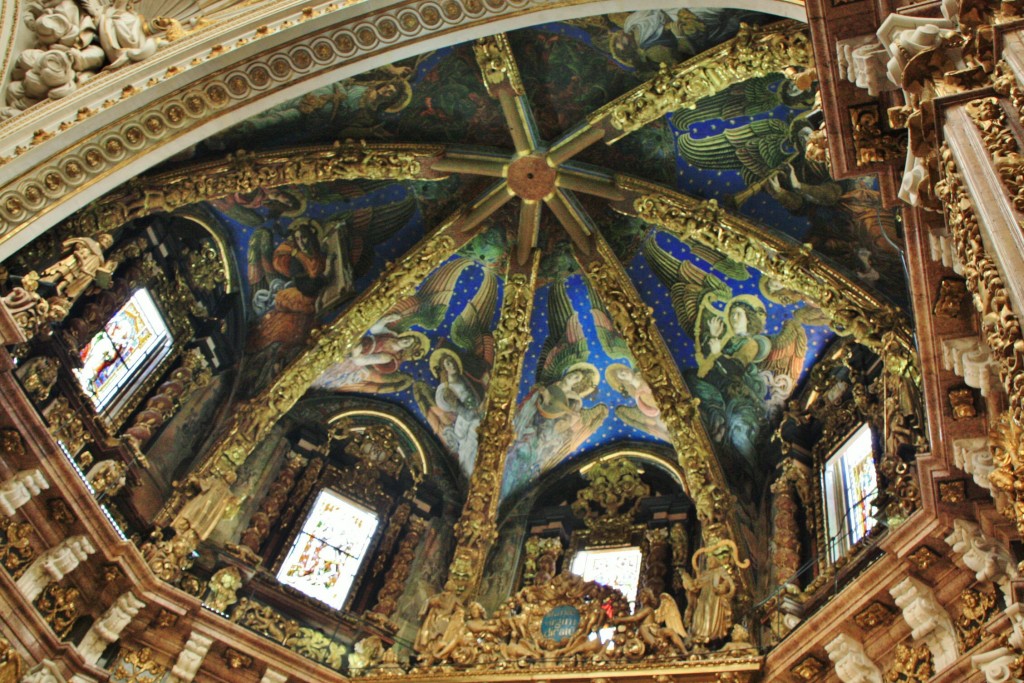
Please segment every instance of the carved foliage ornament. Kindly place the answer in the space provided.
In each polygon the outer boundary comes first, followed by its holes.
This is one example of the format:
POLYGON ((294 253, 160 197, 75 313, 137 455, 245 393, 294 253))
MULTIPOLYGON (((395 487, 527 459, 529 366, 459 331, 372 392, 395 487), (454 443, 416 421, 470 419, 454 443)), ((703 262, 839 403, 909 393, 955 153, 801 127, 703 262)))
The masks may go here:
POLYGON ((811 67, 813 62, 809 32, 806 25, 795 21, 784 21, 762 27, 751 27, 743 23, 736 37, 673 68, 663 66, 656 77, 611 104, 596 111, 590 118, 592 126, 607 121, 615 131, 609 143, 670 112, 688 106, 692 107, 701 98, 718 93, 730 85, 758 76, 784 71, 792 67, 811 67))
POLYGON ((532 337, 527 332, 532 314, 535 284, 539 262, 539 252, 535 252, 527 272, 513 272, 515 266, 511 260, 498 324, 495 333, 495 358, 478 434, 479 447, 464 510, 455 530, 457 544, 445 589, 460 594, 471 592, 480 582, 487 553, 497 534, 495 519, 506 458, 515 436, 513 417, 524 360, 532 337))
POLYGON ((590 533, 591 542, 601 543, 608 536, 618 540, 628 540, 628 534, 642 499, 650 494, 650 487, 641 480, 639 468, 629 458, 621 457, 597 463, 583 474, 589 484, 577 493, 577 500, 572 505, 573 512, 584 521, 590 533))

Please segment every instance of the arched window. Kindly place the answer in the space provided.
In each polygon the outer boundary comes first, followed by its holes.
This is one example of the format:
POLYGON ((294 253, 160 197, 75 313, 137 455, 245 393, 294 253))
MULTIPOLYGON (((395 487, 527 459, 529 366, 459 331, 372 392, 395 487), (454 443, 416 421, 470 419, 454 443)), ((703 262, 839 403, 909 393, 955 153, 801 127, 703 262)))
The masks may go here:
POLYGON ((825 460, 822 476, 822 490, 829 558, 833 563, 843 556, 873 528, 875 520, 872 516, 872 504, 878 492, 876 471, 873 453, 871 428, 864 422, 825 460))
POLYGON ((82 367, 73 371, 83 391, 97 412, 106 415, 115 414, 141 385, 141 381, 168 356, 173 346, 173 338, 163 317, 147 289, 143 288, 136 291, 79 352, 82 367))

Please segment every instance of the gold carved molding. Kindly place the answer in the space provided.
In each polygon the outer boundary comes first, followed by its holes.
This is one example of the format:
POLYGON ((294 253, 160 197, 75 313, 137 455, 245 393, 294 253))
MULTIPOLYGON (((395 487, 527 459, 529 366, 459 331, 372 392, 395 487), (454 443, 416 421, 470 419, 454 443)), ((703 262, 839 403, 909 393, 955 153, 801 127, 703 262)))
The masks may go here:
POLYGON ((806 24, 792 19, 760 27, 742 26, 736 37, 673 67, 663 66, 656 77, 596 111, 588 119, 592 126, 606 125, 610 128, 606 142, 611 143, 672 111, 693 106, 699 99, 719 92, 733 84, 793 67, 808 68, 814 64, 809 30, 806 24))
POLYGON ((532 337, 529 333, 540 253, 535 251, 529 264, 522 269, 510 258, 499 321, 495 333, 495 356, 482 418, 478 430, 479 449, 462 515, 455 527, 456 548, 444 589, 460 596, 473 595, 481 579, 487 555, 497 535, 496 517, 506 459, 515 438, 514 415, 523 366, 532 337))
POLYGON ((656 325, 650 310, 643 301, 610 245, 596 232, 595 256, 590 258, 578 253, 588 281, 607 310, 617 330, 623 337, 642 375, 649 385, 680 460, 688 493, 695 502, 702 529, 704 545, 711 545, 722 539, 738 539, 730 515, 732 499, 712 446, 701 423, 696 400, 690 395, 679 371, 656 325))
POLYGON ((303 146, 284 151, 252 153, 240 152, 223 160, 145 177, 128 183, 120 189, 103 197, 62 224, 61 232, 86 235, 115 230, 130 220, 141 218, 156 212, 169 212, 196 203, 254 190, 292 184, 309 184, 339 180, 399 180, 440 177, 429 172, 429 164, 443 155, 444 148, 436 145, 382 144, 348 141, 327 146, 303 146))

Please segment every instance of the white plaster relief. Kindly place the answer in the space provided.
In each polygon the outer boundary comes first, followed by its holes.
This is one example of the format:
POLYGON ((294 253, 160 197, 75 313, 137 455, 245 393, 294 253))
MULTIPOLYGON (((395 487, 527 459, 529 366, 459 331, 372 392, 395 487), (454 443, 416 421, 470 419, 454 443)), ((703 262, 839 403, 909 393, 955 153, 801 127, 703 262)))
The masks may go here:
POLYGON ((951 268, 958 274, 963 275, 963 266, 957 255, 951 233, 947 230, 933 230, 928 233, 930 256, 933 261, 941 263, 944 267, 951 268))
POLYGON ((195 679, 203 660, 211 647, 213 639, 207 636, 192 632, 189 639, 185 644, 174 665, 167 679, 167 683, 190 683, 195 679))
POLYGON ((977 581, 989 581, 998 584, 1007 599, 1007 605, 1012 602, 1010 582, 1020 576, 1017 567, 1008 550, 995 540, 985 535, 978 524, 966 520, 955 519, 952 533, 944 539, 956 554, 960 555, 965 566, 975 572, 977 581))
POLYGON ((898 86, 889 80, 886 71, 886 64, 889 54, 873 34, 837 41, 836 46, 839 72, 849 81, 868 91, 870 95, 875 96, 882 92, 898 89, 898 86))
POLYGON ((987 396, 991 388, 999 382, 999 368, 988 346, 974 335, 965 337, 941 340, 941 344, 944 368, 963 378, 965 383, 969 386, 980 390, 982 396, 987 396))
POLYGON ((65 680, 58 666, 52 661, 47 659, 42 661, 32 668, 20 679, 20 683, 65 683, 65 680))
POLYGON ((991 490, 992 486, 988 477, 995 467, 991 451, 987 437, 957 439, 952 442, 954 460, 954 464, 965 472, 971 475, 975 483, 983 488, 991 490))
POLYGON ((33 601, 49 583, 58 581, 71 572, 95 550, 89 538, 83 535, 78 535, 64 540, 61 544, 49 549, 35 559, 22 576, 15 582, 19 590, 27 600, 33 601))
POLYGON ((924 642, 933 655, 934 667, 937 672, 944 669, 956 660, 958 655, 956 632, 950 616, 936 599, 931 588, 913 577, 908 577, 889 590, 896 603, 902 611, 904 620, 911 627, 913 640, 924 642))
POLYGON ((107 646, 117 641, 120 635, 145 604, 130 592, 126 592, 117 598, 114 602, 94 623, 78 646, 79 651, 88 663, 95 664, 107 646))
POLYGON ((18 472, 0 485, 0 513, 9 516, 13 515, 17 509, 29 501, 32 497, 49 488, 49 484, 38 468, 18 472))
POLYGON ((865 653, 861 643, 845 633, 841 633, 824 647, 834 665, 836 674, 843 683, 883 683, 882 673, 878 667, 865 653))
POLYGON ((288 676, 284 674, 271 669, 267 669, 259 683, 286 683, 288 676))
POLYGON ((1013 651, 1005 647, 1000 647, 992 651, 972 656, 971 663, 973 667, 984 674, 986 683, 1022 683, 1020 679, 1013 674, 1012 667, 1017 658, 1013 651))
POLYGON ((74 0, 44 0, 27 2, 24 23, 35 35, 35 47, 20 51, 4 94, 5 106, 0 109, 0 119, 9 118, 42 101, 61 99, 71 94, 79 85, 95 77, 102 69, 116 69, 130 62, 141 61, 153 55, 157 49, 156 39, 146 33, 142 16, 110 0, 91 0, 80 4, 74 0))

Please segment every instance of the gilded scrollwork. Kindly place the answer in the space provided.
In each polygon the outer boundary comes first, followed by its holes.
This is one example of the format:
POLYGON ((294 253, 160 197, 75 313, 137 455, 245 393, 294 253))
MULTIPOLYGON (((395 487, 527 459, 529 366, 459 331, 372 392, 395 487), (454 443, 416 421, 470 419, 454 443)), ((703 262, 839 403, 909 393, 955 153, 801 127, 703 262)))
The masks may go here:
POLYGON ((36 551, 31 542, 33 531, 30 524, 15 522, 6 517, 0 516, 0 563, 13 578, 18 578, 36 557, 36 551))
POLYGON ((695 502, 705 543, 712 543, 725 538, 737 538, 730 519, 731 498, 724 483, 724 476, 713 454, 713 448, 700 422, 696 399, 691 397, 650 313, 610 246, 597 235, 596 258, 584 260, 586 277, 608 312, 613 323, 626 342, 640 372, 649 385, 680 460, 688 492, 695 502))
POLYGON ((589 117, 590 125, 597 126, 606 123, 614 132, 607 141, 612 142, 670 112, 695 104, 699 99, 716 93, 734 84, 751 78, 794 68, 804 69, 812 66, 813 59, 809 32, 806 25, 793 21, 784 21, 761 27, 742 25, 736 37, 673 67, 663 65, 656 77, 601 108, 589 117))
POLYGON ((916 646, 910 646, 902 643, 897 645, 893 662, 891 668, 885 673, 884 678, 885 683, 926 683, 935 673, 932 654, 927 645, 923 644, 916 646))
POLYGON ((967 588, 960 594, 960 612, 954 623, 963 651, 968 651, 975 647, 984 637, 983 629, 997 612, 997 595, 994 585, 990 583, 980 585, 975 588, 967 588))
POLYGON ((47 585, 34 602, 36 607, 41 615, 48 623, 58 638, 63 639, 68 635, 80 613, 82 595, 76 586, 65 586, 55 582, 47 585))
POLYGON ((391 145, 349 141, 328 146, 297 148, 287 153, 237 153, 223 162, 208 164, 201 168, 157 174, 129 183, 125 188, 105 196, 61 225, 62 233, 93 234, 119 228, 127 222, 158 212, 169 212, 185 206, 238 193, 250 192, 260 187, 266 188, 292 184, 305 184, 354 179, 397 180, 428 177, 429 161, 442 155, 441 147, 424 145, 391 145))
POLYGON ((444 589, 460 596, 469 595, 479 585, 487 555, 497 535, 496 516, 505 461, 515 437, 513 418, 522 370, 531 336, 528 332, 534 303, 534 292, 540 255, 535 254, 524 273, 510 261, 499 319, 495 333, 495 355, 489 388, 478 432, 479 449, 462 516, 455 528, 457 545, 444 589))
POLYGON ((346 646, 318 630, 301 625, 293 619, 288 619, 272 608, 249 598, 241 598, 231 616, 231 621, 262 635, 290 649, 304 657, 323 664, 334 669, 341 669, 347 652, 346 646))

